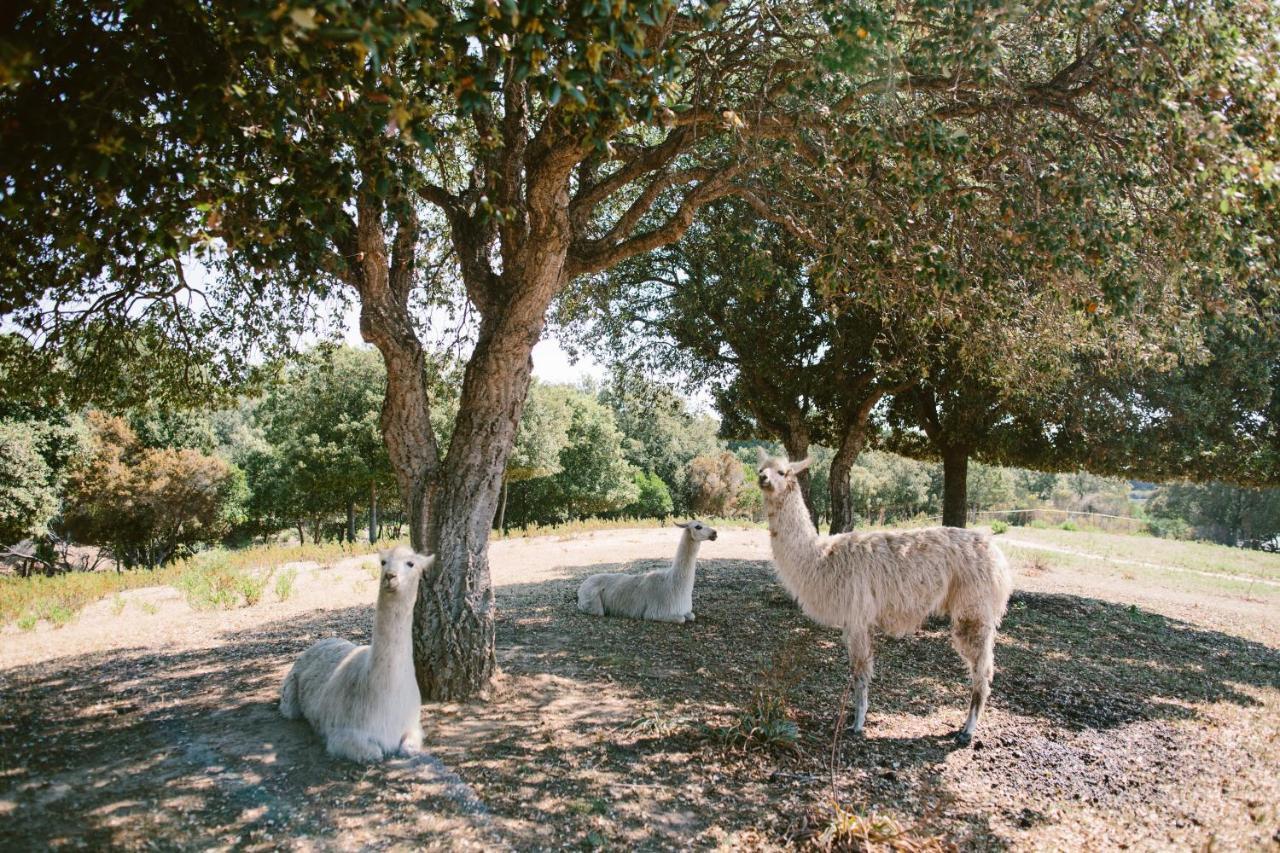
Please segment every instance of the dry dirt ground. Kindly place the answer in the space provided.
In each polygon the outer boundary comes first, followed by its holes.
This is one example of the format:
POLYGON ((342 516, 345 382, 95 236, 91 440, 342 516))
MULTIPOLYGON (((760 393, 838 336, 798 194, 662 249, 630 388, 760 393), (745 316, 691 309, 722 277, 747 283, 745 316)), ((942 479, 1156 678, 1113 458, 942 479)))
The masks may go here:
POLYGON ((274 709, 279 682, 296 654, 316 639, 336 633, 367 642, 375 587, 359 560, 302 570, 294 597, 233 611, 192 612, 174 590, 156 587, 92 606, 65 628, 0 634, 0 848, 468 849, 766 849, 800 845, 822 828, 827 803, 892 816, 916 838, 960 849, 1277 849, 1280 839, 1280 598, 1186 590, 1017 560, 1018 587, 998 643, 994 697, 974 748, 956 749, 949 739, 967 705, 962 666, 947 644, 945 622, 932 622, 913 639, 880 641, 866 739, 833 738, 845 682, 845 654, 837 633, 810 625, 778 587, 769 565, 766 531, 725 531, 702 551, 693 624, 672 625, 583 617, 572 603, 578 580, 593 571, 652 568, 676 547, 671 530, 630 530, 494 544, 492 560, 500 612, 497 639, 502 677, 488 703, 423 707, 428 755, 369 768, 330 761, 306 725, 282 720, 274 709), (722 734, 761 698, 781 703, 800 734, 794 747, 744 748, 722 734))

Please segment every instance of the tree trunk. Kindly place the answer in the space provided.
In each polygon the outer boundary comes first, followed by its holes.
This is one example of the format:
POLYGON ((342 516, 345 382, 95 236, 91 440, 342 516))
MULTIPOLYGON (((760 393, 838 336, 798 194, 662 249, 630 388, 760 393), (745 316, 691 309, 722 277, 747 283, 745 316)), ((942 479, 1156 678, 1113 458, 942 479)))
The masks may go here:
POLYGON ((373 544, 377 541, 378 523, 378 499, 377 486, 375 482, 370 482, 370 493, 369 516, 368 529, 369 543, 373 544))
POLYGON ((355 505, 354 500, 349 500, 347 507, 347 529, 346 534, 348 543, 354 544, 356 536, 356 522, 355 505))
POLYGON ((853 529, 854 513, 850 491, 850 472, 865 442, 865 429, 855 427, 847 430, 832 460, 829 479, 829 489, 831 509, 831 521, 830 530, 831 534, 847 532, 853 529))
MULTIPOLYGON (((807 430, 802 427, 793 427, 785 432, 782 437, 784 446, 789 460, 795 462, 801 461, 808 457, 810 449, 810 438, 807 430)), ((803 500, 816 529, 818 523, 818 518, 811 494, 811 473, 809 469, 805 469, 797 477, 803 500)))
POLYGON ((299 540, 299 545, 306 545, 306 540, 303 522, 300 519, 296 524, 299 540))
POLYGON ((509 483, 504 476, 502 487, 502 492, 497 521, 497 529, 501 532, 505 532, 505 511, 507 506, 509 487, 509 483))
MULTIPOLYGON (((487 546, 500 494, 507 460, 526 397, 532 369, 531 351, 541 334, 546 304, 530 304, 522 299, 492 321, 486 319, 465 374, 459 411, 441 479, 433 485, 429 539, 437 559, 430 576, 424 577, 415 611, 414 657, 423 700, 457 700, 486 692, 495 667, 493 594, 490 581, 487 546)), ((547 288, 547 303, 555 290, 547 288)))
POLYGON ((968 453, 967 449, 945 449, 943 453, 943 517, 942 522, 944 526, 964 528, 967 522, 967 481, 968 453))

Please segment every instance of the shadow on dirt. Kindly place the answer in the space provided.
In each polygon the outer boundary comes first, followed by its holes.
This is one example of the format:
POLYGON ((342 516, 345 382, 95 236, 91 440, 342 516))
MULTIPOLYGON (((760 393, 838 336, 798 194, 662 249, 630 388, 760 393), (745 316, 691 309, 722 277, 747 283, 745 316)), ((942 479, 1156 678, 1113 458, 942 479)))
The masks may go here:
MULTIPOLYGON (((59 659, 0 673, 0 848, 27 849, 53 844, 271 847, 290 837, 347 847, 446 837, 454 848, 492 846, 495 832, 515 848, 567 844, 591 830, 606 840, 645 838, 645 814, 626 818, 631 835, 610 836, 622 808, 590 788, 592 778, 631 779, 667 762, 681 767, 679 784, 703 786, 684 823, 651 843, 668 846, 715 825, 759 829, 783 840, 794 816, 778 812, 826 796, 832 730, 845 680, 845 653, 838 633, 813 626, 784 595, 764 562, 706 561, 700 566, 694 622, 683 626, 584 616, 573 605, 580 577, 617 566, 595 565, 567 579, 499 587, 498 653, 512 695, 527 679, 566 678, 601 694, 632 696, 645 711, 674 719, 667 730, 625 736, 602 724, 588 733, 599 746, 590 769, 575 776, 578 811, 540 806, 561 784, 550 762, 575 762, 553 745, 525 749, 524 736, 491 736, 494 754, 462 755, 455 764, 464 781, 476 785, 501 829, 462 800, 456 779, 403 763, 367 768, 329 761, 306 724, 285 722, 275 711, 276 689, 288 665, 311 642, 334 633, 367 643, 372 612, 366 606, 313 613, 224 635, 218 647, 174 652, 137 649, 59 659), (733 756, 705 733, 771 691, 784 697, 802 736, 794 752, 733 756), (562 820, 566 837, 521 829, 562 820)), ((1135 747, 1149 764, 1176 773, 1183 745, 1169 723, 1195 716, 1201 703, 1259 704, 1249 690, 1280 688, 1280 651, 1133 608, 1065 595, 1018 594, 1012 602, 996 653, 997 682, 972 773, 1018 792, 1043 783, 1060 795, 1099 800, 1143 796, 1124 780, 1135 747)), ((880 641, 867 739, 842 738, 838 754, 839 794, 868 805, 905 812, 969 846, 1000 847, 1005 843, 982 810, 963 806, 935 820, 951 800, 944 764, 954 749, 935 713, 960 723, 966 700, 963 667, 947 642, 945 625, 932 624, 915 639, 880 641)), ((1037 816, 1045 803, 1030 798, 1021 813, 1037 816)), ((501 704, 483 709, 502 727, 501 704)))

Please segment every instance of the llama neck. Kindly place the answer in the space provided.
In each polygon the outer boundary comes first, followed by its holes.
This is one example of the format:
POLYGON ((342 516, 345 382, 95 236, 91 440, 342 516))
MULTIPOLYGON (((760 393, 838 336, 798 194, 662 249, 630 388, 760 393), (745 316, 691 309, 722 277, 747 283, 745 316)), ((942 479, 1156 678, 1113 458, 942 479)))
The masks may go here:
POLYGON ((686 532, 681 538, 672 566, 671 573, 673 588, 678 589, 691 589, 694 582, 696 559, 701 542, 695 540, 686 532))
POLYGON ((385 593, 380 593, 375 614, 370 654, 370 680, 376 684, 385 684, 397 677, 405 662, 411 660, 410 643, 410 625, 413 609, 413 601, 394 597, 385 593))
POLYGON ((774 561, 783 577, 794 577, 797 572, 817 565, 819 555, 817 545, 818 533, 801 496, 799 488, 793 487, 786 492, 779 501, 766 500, 774 561))

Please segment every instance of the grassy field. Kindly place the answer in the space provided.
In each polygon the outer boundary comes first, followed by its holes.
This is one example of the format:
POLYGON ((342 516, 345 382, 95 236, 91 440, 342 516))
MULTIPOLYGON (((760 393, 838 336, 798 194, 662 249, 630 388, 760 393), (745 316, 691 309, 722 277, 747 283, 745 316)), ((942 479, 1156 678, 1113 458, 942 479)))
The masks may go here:
MULTIPOLYGON (((318 563, 324 567, 342 559, 372 554, 376 548, 358 540, 355 544, 338 543, 266 545, 233 550, 214 549, 154 570, 101 571, 26 578, 0 576, 0 628, 12 624, 29 631, 43 620, 57 627, 66 624, 86 605, 136 588, 172 585, 180 590, 195 609, 222 609, 252 605, 272 588, 278 593, 288 588, 275 574, 278 567, 292 563, 318 563)), ((672 522, 668 519, 620 519, 589 519, 557 525, 531 525, 493 534, 494 541, 549 536, 567 536, 606 530, 664 527, 672 522)), ((709 523, 722 528, 763 528, 763 524, 740 519, 709 519, 709 523)), ((383 548, 406 542, 402 539, 377 543, 383 548)))
MULTIPOLYGON (((358 541, 354 546, 341 543, 270 545, 235 550, 215 549, 155 570, 103 571, 28 578, 0 577, 0 627, 12 624, 29 631, 43 620, 57 626, 68 623, 86 605, 139 587, 176 586, 195 609, 222 609, 250 605, 272 589, 287 594, 288 584, 275 576, 277 567, 291 563, 330 565, 337 560, 373 553, 373 547, 358 541)), ((1218 589, 1246 595, 1280 596, 1280 587, 1252 583, 1253 579, 1280 580, 1280 555, 1215 545, 1095 531, 1028 526, 1009 528, 1001 539, 1013 554, 1052 565, 1097 570, 1097 561, 1106 561, 1106 570, 1139 579, 1161 580, 1186 589, 1218 589), (1236 577, 1239 581, 1183 575, 1179 577, 1159 566, 1236 577), (1063 553, 1018 546, 1017 541, 1077 553, 1063 553)), ((532 525, 493 535, 495 540, 577 535, 608 530, 660 528, 671 523, 667 519, 590 519, 558 525, 532 525)), ((764 524, 738 519, 708 519, 720 528, 763 529, 764 524)), ((920 526, 914 521, 899 526, 920 526)))
POLYGON ((1018 540, 1083 552, 1102 558, 1153 564, 1201 572, 1239 576, 1243 578, 1259 578, 1280 580, 1280 554, 1234 548, 1209 543, 1162 539, 1150 536, 1106 533, 1084 529, 1074 531, 1057 528, 1011 527, 1005 535, 1008 540, 1018 540))
POLYGON ((198 609, 223 608, 248 604, 262 593, 280 566, 296 562, 329 564, 339 559, 373 552, 369 546, 324 543, 318 544, 260 546, 236 550, 214 549, 154 570, 78 572, 49 577, 0 577, 0 627, 15 623, 24 630, 31 630, 42 619, 58 627, 71 620, 80 609, 96 601, 134 589, 157 586, 173 586, 182 590, 192 605, 198 609))

